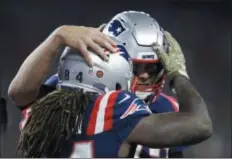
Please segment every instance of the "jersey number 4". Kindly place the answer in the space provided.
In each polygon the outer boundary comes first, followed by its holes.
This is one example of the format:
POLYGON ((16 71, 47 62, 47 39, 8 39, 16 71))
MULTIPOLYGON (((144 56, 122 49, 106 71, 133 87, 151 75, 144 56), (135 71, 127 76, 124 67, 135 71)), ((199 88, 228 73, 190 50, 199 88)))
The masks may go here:
POLYGON ((94 145, 92 140, 88 141, 84 141, 76 142, 73 144, 73 150, 71 155, 70 158, 94 158, 94 145))

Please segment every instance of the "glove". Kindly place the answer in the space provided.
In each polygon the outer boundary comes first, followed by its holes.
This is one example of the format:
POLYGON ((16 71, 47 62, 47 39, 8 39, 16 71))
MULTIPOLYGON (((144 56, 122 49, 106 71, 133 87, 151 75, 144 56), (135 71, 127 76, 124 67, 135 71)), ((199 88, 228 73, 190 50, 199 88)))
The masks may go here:
POLYGON ((153 48, 161 62, 164 68, 167 78, 171 81, 175 76, 180 75, 184 76, 189 79, 189 77, 186 70, 185 59, 180 46, 179 44, 172 36, 169 32, 165 31, 164 34, 167 40, 169 47, 168 46, 168 51, 165 51, 163 47, 155 43, 153 46, 153 48))

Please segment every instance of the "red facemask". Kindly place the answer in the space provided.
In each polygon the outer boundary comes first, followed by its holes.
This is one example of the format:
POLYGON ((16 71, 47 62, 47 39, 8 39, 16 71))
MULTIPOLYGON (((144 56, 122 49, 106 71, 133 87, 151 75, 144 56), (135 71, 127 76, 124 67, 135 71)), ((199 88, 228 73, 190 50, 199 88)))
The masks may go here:
POLYGON ((165 80, 163 68, 161 64, 159 61, 153 62, 155 63, 150 63, 148 64, 144 62, 136 62, 138 61, 134 62, 134 76, 132 80, 131 87, 131 91, 136 94, 136 92, 153 93, 154 93, 154 100, 156 99, 158 95, 162 90, 164 86, 165 80), (154 76, 155 76, 154 81, 155 82, 150 85, 144 84, 144 85, 138 82, 139 81, 138 74, 140 74, 136 71, 142 66, 139 64, 146 64, 146 65, 143 71, 147 72, 149 75, 154 76))

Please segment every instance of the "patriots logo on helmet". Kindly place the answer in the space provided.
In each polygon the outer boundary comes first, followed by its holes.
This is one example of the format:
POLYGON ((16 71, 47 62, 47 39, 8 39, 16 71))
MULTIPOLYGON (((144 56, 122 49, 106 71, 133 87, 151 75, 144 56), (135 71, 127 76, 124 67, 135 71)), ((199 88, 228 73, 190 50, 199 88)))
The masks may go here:
POLYGON ((121 45, 117 45, 118 50, 117 53, 118 53, 123 57, 129 62, 131 61, 131 59, 125 47, 121 45))
MULTIPOLYGON (((117 45, 116 47, 117 51, 115 52, 124 58, 129 62, 131 61, 131 58, 125 47, 122 45, 117 45)), ((105 49, 104 48, 104 52, 107 54, 111 53, 108 51, 110 50, 105 49)))
POLYGON ((122 21, 117 20, 113 20, 110 24, 108 30, 108 31, 112 36, 116 36, 116 37, 123 33, 126 29, 121 22, 122 21))
MULTIPOLYGON (((133 65, 132 60, 129 54, 126 49, 123 45, 116 45, 116 47, 117 51, 115 53, 120 55, 121 56, 129 62, 131 68, 132 70, 133 65)), ((104 52, 107 54, 111 53, 106 49, 104 49, 104 52)))

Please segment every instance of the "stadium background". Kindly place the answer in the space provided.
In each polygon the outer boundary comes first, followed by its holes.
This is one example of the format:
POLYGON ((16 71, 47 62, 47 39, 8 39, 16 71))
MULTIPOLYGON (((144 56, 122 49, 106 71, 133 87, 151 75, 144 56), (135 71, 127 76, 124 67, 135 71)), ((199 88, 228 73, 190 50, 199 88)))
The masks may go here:
MULTIPOLYGON (((185 157, 227 157, 231 156, 231 107, 230 76, 231 42, 232 2, 227 0, 155 0, 151 1, 145 0, 140 1, 124 0, 116 0, 112 1, 108 0, 74 0, 64 1, 59 0, 53 1, 32 1, 0 0, 0 66, 1 96, 7 97, 7 89, 10 82, 21 64, 27 55, 39 44, 58 26, 64 24, 69 24, 89 26, 97 26, 104 22, 106 22, 114 15, 119 12, 126 10, 136 10, 148 12, 167 30, 171 32, 181 45, 187 60, 187 65, 192 82, 197 88, 204 98, 209 107, 214 126, 214 134, 212 138, 200 144, 191 147, 185 151, 185 157)), ((1 145, 2 157, 16 157, 15 152, 16 143, 19 135, 18 124, 20 120, 20 112, 7 98, 8 102, 9 123, 7 132, 1 136, 1 145)), ((55 73, 56 69, 55 64, 50 74, 55 73)))

